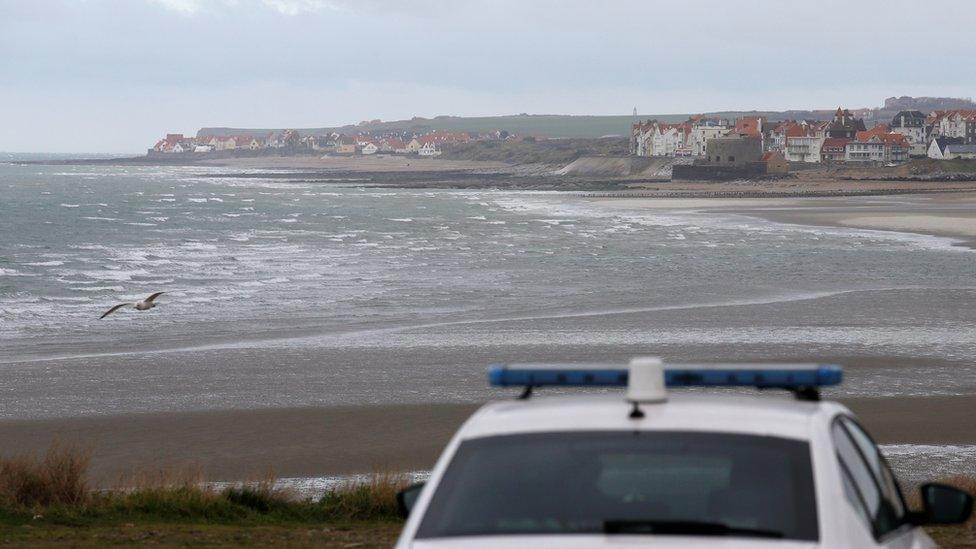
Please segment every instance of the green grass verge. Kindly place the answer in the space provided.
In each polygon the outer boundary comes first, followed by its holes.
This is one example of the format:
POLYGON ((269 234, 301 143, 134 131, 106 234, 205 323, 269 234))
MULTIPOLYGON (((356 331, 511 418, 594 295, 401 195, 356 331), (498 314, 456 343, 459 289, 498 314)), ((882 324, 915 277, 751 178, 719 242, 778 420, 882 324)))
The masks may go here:
MULTIPOLYGON (((68 544, 77 547, 148 544, 163 546, 208 545, 212 546, 387 547, 393 544, 403 524, 397 513, 395 494, 410 481, 405 475, 375 474, 365 483, 341 485, 326 493, 320 500, 300 499, 287 492, 274 489, 271 480, 219 490, 210 488, 191 478, 176 480, 167 475, 133 480, 127 489, 92 491, 84 480, 88 459, 76 451, 54 448, 41 458, 0 459, 0 547, 32 547, 68 544)), ((931 535, 944 547, 976 547, 976 520, 965 526, 929 528, 931 535)), ((970 491, 976 491, 976 478, 958 477, 946 481, 970 491)))

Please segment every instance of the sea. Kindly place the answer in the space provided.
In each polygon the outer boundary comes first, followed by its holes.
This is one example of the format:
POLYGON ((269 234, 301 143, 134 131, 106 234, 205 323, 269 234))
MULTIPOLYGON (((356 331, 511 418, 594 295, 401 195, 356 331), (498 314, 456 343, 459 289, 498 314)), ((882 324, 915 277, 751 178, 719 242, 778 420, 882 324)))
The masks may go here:
MULTIPOLYGON (((480 401, 512 395, 486 386, 485 368, 493 362, 623 362, 635 355, 656 355, 672 361, 811 360, 850 363, 845 383, 828 397, 976 394, 976 252, 947 238, 900 233, 777 223, 737 212, 621 207, 573 194, 559 192, 372 188, 364 178, 311 183, 261 177, 261 170, 197 167, 17 164, 19 160, 49 158, 7 154, 0 163, 0 420, 176 410, 480 401), (124 310, 99 318, 113 304, 138 300, 156 291, 165 291, 152 311, 124 310)), ((976 446, 891 446, 892 461, 914 468, 908 455, 973 468, 976 446)), ((858 201, 911 201, 903 197, 873 197, 858 201)))

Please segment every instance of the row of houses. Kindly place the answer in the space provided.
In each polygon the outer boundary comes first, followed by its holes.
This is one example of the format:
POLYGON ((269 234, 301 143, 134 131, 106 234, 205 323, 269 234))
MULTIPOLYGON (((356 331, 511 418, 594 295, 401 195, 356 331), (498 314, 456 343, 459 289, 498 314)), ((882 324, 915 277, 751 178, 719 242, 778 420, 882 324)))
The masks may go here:
POLYGON ((845 162, 894 163, 904 162, 913 156, 939 158, 969 158, 976 143, 976 111, 935 111, 927 115, 919 111, 900 111, 890 123, 878 124, 868 130, 863 119, 842 108, 838 108, 830 121, 794 120, 770 122, 763 116, 745 117, 734 120, 696 116, 679 123, 665 123, 652 120, 633 124, 631 138, 631 153, 639 156, 706 157, 708 141, 722 137, 740 137, 757 139, 763 151, 779 151, 788 162, 818 163, 845 162))
POLYGON ((438 130, 422 134, 392 133, 384 134, 361 134, 351 135, 335 132, 322 135, 303 135, 297 130, 290 129, 258 135, 200 135, 196 137, 188 137, 181 134, 168 134, 150 149, 150 153, 185 153, 190 152, 203 153, 216 151, 277 149, 300 150, 304 149, 344 155, 368 155, 380 153, 397 154, 416 154, 420 156, 439 156, 444 147, 485 139, 506 139, 514 137, 504 131, 483 133, 469 132, 454 132, 438 130))

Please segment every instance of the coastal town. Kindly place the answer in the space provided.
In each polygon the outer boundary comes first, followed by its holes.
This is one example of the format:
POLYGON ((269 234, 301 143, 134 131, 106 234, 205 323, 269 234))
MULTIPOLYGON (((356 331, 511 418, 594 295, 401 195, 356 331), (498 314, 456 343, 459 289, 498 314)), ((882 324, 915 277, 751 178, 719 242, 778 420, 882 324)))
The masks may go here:
MULTIPOLYGON (((547 116, 486 117, 476 124, 469 119, 445 117, 394 122, 371 120, 343 128, 262 130, 203 128, 194 136, 169 133, 148 150, 149 159, 188 161, 241 157, 298 156, 308 158, 390 156, 463 158, 500 161, 510 165, 548 165, 552 174, 594 173, 592 165, 608 165, 606 160, 617 159, 616 169, 599 168, 601 176, 702 181, 782 178, 813 169, 865 169, 869 172, 901 166, 916 158, 943 161, 976 159, 976 103, 966 97, 888 97, 880 107, 871 108, 772 112, 716 113, 692 115, 665 115, 640 119, 635 108, 628 135, 590 132, 589 137, 573 139, 562 133, 556 124, 543 125, 547 116), (580 158, 586 166, 568 165, 580 158), (511 128, 490 130, 488 124, 511 128)), ((617 117, 613 127, 627 127, 626 117, 617 117)))
POLYGON ((222 135, 201 134, 196 136, 185 136, 181 134, 168 134, 148 150, 149 154, 209 153, 220 151, 308 151, 342 155, 371 155, 379 153, 435 157, 441 154, 445 146, 457 145, 479 140, 498 140, 513 139, 517 137, 507 131, 483 132, 457 132, 437 130, 424 133, 416 133, 401 131, 377 132, 366 132, 351 134, 332 132, 323 135, 303 134, 294 128, 285 130, 254 134, 222 135))
POLYGON ((830 120, 788 120, 773 122, 762 116, 744 117, 733 120, 702 116, 694 116, 681 123, 667 123, 651 120, 635 123, 632 128, 631 152, 638 156, 687 157, 704 157, 707 162, 720 163, 724 160, 708 152, 710 141, 717 139, 753 140, 758 153, 779 152, 787 162, 810 163, 855 162, 898 163, 913 157, 928 157, 933 159, 976 158, 976 110, 933 111, 927 114, 917 110, 900 111, 889 123, 879 123, 868 129, 863 118, 858 118, 849 109, 838 108, 830 120))

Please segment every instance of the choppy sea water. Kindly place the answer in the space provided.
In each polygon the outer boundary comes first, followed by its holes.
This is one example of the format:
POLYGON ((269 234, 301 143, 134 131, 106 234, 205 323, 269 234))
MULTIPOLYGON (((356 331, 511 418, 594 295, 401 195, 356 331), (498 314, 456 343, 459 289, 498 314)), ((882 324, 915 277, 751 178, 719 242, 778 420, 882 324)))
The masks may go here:
MULTIPOLYGON (((138 356, 145 362, 178 360, 165 355, 270 352, 287 358, 320 349, 353 353, 360 350, 489 349, 608 347, 670 352, 697 347, 737 354, 736 349, 767 347, 813 356, 872 355, 969 361, 976 356, 976 318, 961 301, 976 298, 974 253, 945 239, 907 234, 783 225, 730 214, 612 209, 558 193, 374 189, 347 184, 292 183, 269 179, 212 179, 205 176, 220 169, 170 167, 0 166, 0 364, 71 359, 82 364, 138 356), (97 317, 113 303, 135 300, 164 289, 159 308, 145 314, 125 309, 102 321, 97 317)), ((926 375, 888 371, 880 364, 875 378, 852 379, 852 394, 950 394, 975 392, 976 369, 920 365, 926 375)), ((372 368, 396 370, 397 364, 371 364, 372 368)))
POLYGON ((623 360, 635 354, 657 354, 676 360, 743 360, 767 358, 858 357, 870 365, 851 371, 838 396, 976 394, 976 255, 946 239, 900 233, 786 225, 738 215, 688 210, 622 210, 558 193, 481 190, 398 190, 369 188, 361 182, 297 183, 257 178, 209 178, 220 168, 0 165, 0 417, 14 418, 189 409, 479 400, 504 394, 485 388, 484 368, 489 362, 516 360, 623 360), (134 300, 164 290, 159 307, 144 314, 125 309, 101 321, 98 316, 116 302, 134 300))

